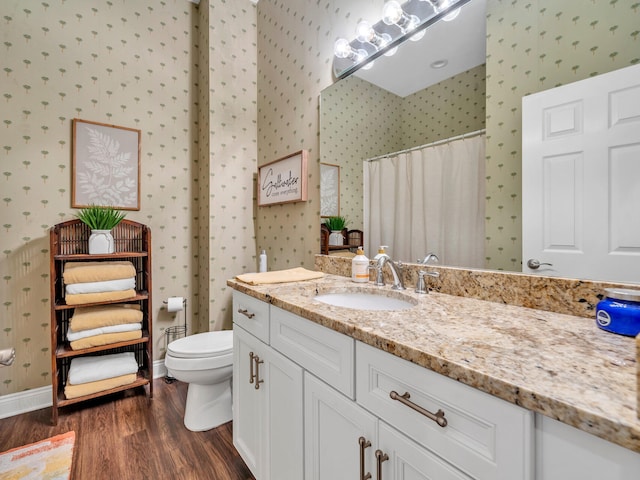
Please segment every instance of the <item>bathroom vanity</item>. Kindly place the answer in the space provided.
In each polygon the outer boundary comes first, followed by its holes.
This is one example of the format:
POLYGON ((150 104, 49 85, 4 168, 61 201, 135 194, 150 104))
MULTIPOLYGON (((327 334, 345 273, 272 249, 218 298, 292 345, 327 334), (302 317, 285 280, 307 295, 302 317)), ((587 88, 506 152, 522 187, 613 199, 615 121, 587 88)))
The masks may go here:
POLYGON ((233 294, 234 346, 234 444, 258 480, 416 479, 420 478, 510 480, 633 479, 640 470, 640 422, 636 413, 635 340, 599 331, 592 321, 579 317, 436 293, 419 295, 410 290, 400 293, 370 284, 358 286, 343 276, 327 275, 322 279, 295 283, 253 286, 229 279, 233 294), (316 294, 356 291, 400 298, 412 304, 407 310, 375 311, 339 307, 314 300, 316 294))

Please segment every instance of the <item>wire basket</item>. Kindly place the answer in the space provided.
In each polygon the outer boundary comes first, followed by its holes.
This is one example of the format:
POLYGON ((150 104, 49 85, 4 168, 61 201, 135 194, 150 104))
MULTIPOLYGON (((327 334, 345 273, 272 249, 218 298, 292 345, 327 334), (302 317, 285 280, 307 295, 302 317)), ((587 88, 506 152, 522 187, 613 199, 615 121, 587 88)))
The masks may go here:
POLYGON ((178 339, 186 336, 186 331, 187 329, 185 324, 180 326, 175 326, 169 327, 165 329, 166 345, 168 346, 172 342, 178 339))

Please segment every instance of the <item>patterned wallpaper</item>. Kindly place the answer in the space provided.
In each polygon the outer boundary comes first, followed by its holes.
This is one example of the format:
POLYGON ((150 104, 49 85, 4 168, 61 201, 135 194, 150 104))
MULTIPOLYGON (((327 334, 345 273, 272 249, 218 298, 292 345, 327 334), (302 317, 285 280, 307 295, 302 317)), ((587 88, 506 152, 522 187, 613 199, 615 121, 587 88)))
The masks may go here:
MULTIPOLYGON (((200 180, 209 183, 207 198, 201 198, 208 206, 208 216, 201 215, 201 219, 207 218, 209 245, 208 259, 209 274, 199 274, 197 281, 201 289, 208 288, 208 325, 204 324, 202 330, 215 330, 232 327, 231 291, 226 284, 227 279, 241 273, 257 271, 254 222, 255 186, 254 176, 257 169, 257 92, 256 7, 248 1, 209 0, 208 85, 206 90, 200 86, 201 95, 208 91, 208 122, 200 129, 207 132, 209 148, 200 158, 208 167, 208 172, 201 172, 200 180)), ((200 237, 203 244, 206 237, 204 232, 200 237)))
POLYGON ((355 76, 351 76, 322 91, 320 111, 320 153, 322 162, 340 166, 340 214, 349 220, 348 228, 363 229, 363 160, 384 153, 396 151, 402 148, 401 124, 402 120, 402 98, 395 95, 355 76))
POLYGON ((0 3, 2 50, 0 81, 2 100, 0 137, 2 182, 0 212, 2 229, 0 272, 4 286, 0 291, 2 306, 0 348, 15 346, 18 358, 11 368, 0 368, 0 396, 50 384, 50 323, 48 230, 51 225, 72 218, 76 211, 70 208, 71 119, 78 118, 142 129, 141 187, 141 211, 128 213, 128 218, 148 224, 152 231, 155 358, 162 358, 165 345, 164 328, 184 322, 184 316, 166 313, 161 301, 172 294, 189 298, 189 333, 221 327, 230 316, 223 303, 230 297, 223 282, 240 270, 255 270, 255 243, 251 210, 253 181, 256 161, 255 42, 256 35, 255 8, 250 2, 211 0, 212 26, 198 18, 204 9, 184 0, 124 0, 116 2, 109 0, 46 2, 31 0, 6 0, 0 3), (201 139, 212 137, 218 142, 212 150, 200 148, 201 139), (201 115, 202 94, 211 102, 201 115), (203 293, 206 301, 197 303, 203 293))
POLYGON ((640 61, 640 3, 636 0, 617 0, 604 2, 596 0, 489 0, 487 16, 487 176, 486 263, 488 268, 521 271, 521 181, 521 98, 526 95, 625 67, 640 61))
POLYGON ((403 98, 392 94, 355 76, 351 76, 330 86, 322 91, 320 114, 320 153, 322 162, 340 165, 340 214, 350 219, 350 228, 363 229, 363 198, 362 163, 365 159, 484 128, 485 112, 485 69, 482 65, 403 98))
MULTIPOLYGON (((3 230, 0 270, 4 287, 0 292, 2 304, 0 347, 15 345, 19 355, 13 367, 0 369, 1 395, 50 384, 49 329, 48 227, 73 216, 70 206, 70 124, 73 117, 142 129, 142 209, 128 217, 151 225, 153 240, 156 356, 162 356, 164 327, 183 321, 162 311, 160 301, 171 294, 189 297, 194 330, 228 323, 226 279, 241 270, 256 270, 255 251, 267 249, 270 269, 301 265, 311 268, 319 243, 319 124, 318 101, 320 92, 331 83, 332 42, 339 36, 349 36, 359 18, 377 18, 385 0, 260 0, 256 12, 240 1, 210 0, 209 21, 199 21, 196 7, 185 0, 109 0, 46 2, 35 0, 4 0, 0 5, 2 43, 0 161, 3 181, 0 217, 3 230), (263 164, 303 148, 309 151, 309 202, 263 207, 249 213, 248 190, 255 194, 255 163, 263 164), (211 115, 201 115, 203 99, 211 115), (207 59, 208 81, 201 72, 207 59), (199 238, 210 239, 205 248, 199 238)), ((638 0, 599 2, 595 0, 490 0, 488 10, 487 101, 487 265, 493 268, 520 268, 520 108, 521 96, 638 62, 638 0)))

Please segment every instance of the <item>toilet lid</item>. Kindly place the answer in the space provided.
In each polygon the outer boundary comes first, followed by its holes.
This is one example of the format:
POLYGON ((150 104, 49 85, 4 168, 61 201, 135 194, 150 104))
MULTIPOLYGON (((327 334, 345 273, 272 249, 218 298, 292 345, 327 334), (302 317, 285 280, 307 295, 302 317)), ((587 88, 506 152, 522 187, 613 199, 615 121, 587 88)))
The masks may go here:
POLYGON ((185 337, 172 342, 168 345, 167 350, 169 354, 176 357, 185 358, 215 357, 231 353, 233 348, 233 330, 206 332, 185 337))

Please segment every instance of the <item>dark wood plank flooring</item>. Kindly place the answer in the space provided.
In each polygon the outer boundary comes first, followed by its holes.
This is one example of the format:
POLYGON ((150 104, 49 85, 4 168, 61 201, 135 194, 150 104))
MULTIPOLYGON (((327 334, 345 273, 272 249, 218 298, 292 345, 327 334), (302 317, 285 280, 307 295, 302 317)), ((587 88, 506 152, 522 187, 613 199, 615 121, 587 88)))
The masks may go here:
POLYGON ((191 432, 183 426, 183 414, 188 384, 177 382, 166 384, 163 379, 156 379, 154 385, 154 398, 149 400, 143 387, 61 409, 57 427, 51 425, 51 409, 47 408, 0 420, 0 452, 72 430, 76 432, 72 480, 140 480, 173 479, 196 480, 255 480, 233 446, 231 422, 206 432, 191 432))

